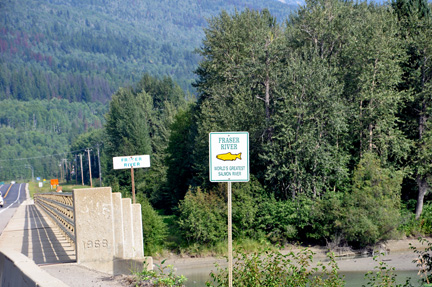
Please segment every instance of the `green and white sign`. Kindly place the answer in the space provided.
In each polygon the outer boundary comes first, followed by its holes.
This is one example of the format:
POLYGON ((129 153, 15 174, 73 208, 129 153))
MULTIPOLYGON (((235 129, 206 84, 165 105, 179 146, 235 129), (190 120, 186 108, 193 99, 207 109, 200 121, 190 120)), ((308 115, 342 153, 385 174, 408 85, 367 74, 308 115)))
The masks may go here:
POLYGON ((135 205, 135 190, 134 173, 134 169, 137 168, 148 168, 151 166, 150 163, 150 155, 132 155, 134 156, 113 157, 113 168, 116 169, 130 169, 131 171, 132 194, 133 198, 133 202, 135 205))
POLYGON ((209 149, 210 181, 215 182, 249 182, 249 136, 248 132, 213 132, 209 134, 209 149))
POLYGON ((146 168, 150 167, 150 156, 148 155, 133 155, 135 156, 114 157, 113 158, 113 168, 116 169, 121 169, 140 168, 146 168))

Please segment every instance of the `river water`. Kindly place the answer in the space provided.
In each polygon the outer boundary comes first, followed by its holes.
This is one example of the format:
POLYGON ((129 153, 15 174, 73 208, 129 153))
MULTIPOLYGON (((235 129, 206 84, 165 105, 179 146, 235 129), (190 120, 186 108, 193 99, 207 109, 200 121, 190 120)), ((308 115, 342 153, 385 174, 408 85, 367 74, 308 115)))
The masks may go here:
MULTIPOLYGON (((188 278, 187 282, 185 284, 186 287, 201 287, 205 286, 205 282, 211 279, 210 275, 209 275, 211 271, 217 269, 212 265, 206 265, 192 268, 178 269, 175 273, 183 275, 188 278)), ((361 287, 362 285, 366 285, 368 281, 365 277, 366 272, 360 271, 353 272, 339 272, 340 274, 345 276, 345 287, 361 287)), ((414 269, 410 271, 395 271, 396 275, 396 284, 401 284, 405 283, 408 278, 411 278, 410 282, 414 286, 422 286, 418 283, 419 277, 414 269)))

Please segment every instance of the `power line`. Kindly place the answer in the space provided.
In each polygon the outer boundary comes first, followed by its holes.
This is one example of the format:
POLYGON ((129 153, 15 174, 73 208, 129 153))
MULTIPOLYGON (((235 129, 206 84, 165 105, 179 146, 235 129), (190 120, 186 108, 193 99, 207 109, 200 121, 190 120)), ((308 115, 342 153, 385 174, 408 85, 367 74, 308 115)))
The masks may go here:
MULTIPOLYGON (((62 156, 68 154, 73 154, 79 152, 86 151, 87 148, 82 149, 73 151, 59 153, 57 154, 47 155, 34 157, 24 158, 16 158, 4 159, 0 159, 0 162, 12 161, 25 160, 36 159, 47 158, 57 156, 62 156)), ((95 147, 94 145, 93 147, 95 147)))

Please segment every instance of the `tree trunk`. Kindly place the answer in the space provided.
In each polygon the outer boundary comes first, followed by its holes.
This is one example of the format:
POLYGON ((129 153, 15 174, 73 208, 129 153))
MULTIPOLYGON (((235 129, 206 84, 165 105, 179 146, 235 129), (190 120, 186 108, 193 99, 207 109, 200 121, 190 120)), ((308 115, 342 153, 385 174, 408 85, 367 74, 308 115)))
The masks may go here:
POLYGON ((428 184, 425 177, 418 175, 416 180, 418 185, 418 189, 419 189, 415 215, 416 220, 418 220, 421 215, 423 207, 424 197, 426 193, 428 188, 428 184))
MULTIPOLYGON (((266 120, 267 138, 270 143, 272 140, 273 133, 271 125, 271 117, 270 102, 271 98, 270 91, 270 57, 268 49, 266 52, 266 60, 265 64, 266 68, 266 76, 264 84, 265 86, 265 104, 266 120)), ((267 50, 270 43, 269 43, 270 42, 266 43, 266 48, 267 50)))
MULTIPOLYGON (((418 196, 416 208, 416 213, 415 218, 418 219, 421 215, 423 207, 424 197, 426 193, 429 186, 426 180, 426 176, 418 174, 417 173, 417 177, 416 181, 418 186, 418 196)), ((423 135, 425 131, 427 119, 426 112, 427 107, 425 98, 422 103, 422 109, 420 114, 419 123, 419 141, 421 142, 423 135)))
POLYGON ((268 73, 266 76, 265 85, 265 104, 266 120, 267 138, 271 143, 272 136, 272 132, 271 123, 270 118, 271 120, 270 103, 270 81, 268 73))
POLYGON ((360 158, 362 158, 363 140, 363 125, 362 121, 363 113, 362 109, 363 101, 364 100, 360 100, 360 104, 359 108, 360 112, 359 118, 360 124, 359 122, 360 132, 359 138, 360 142, 360 147, 359 154, 360 158))

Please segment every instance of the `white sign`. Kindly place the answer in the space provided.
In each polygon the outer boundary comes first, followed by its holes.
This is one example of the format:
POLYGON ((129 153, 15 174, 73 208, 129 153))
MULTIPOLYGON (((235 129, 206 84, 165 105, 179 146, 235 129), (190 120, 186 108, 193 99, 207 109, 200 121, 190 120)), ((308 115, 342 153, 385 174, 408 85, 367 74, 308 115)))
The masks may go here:
POLYGON ((129 169, 133 167, 134 168, 146 168, 150 167, 150 156, 148 155, 136 155, 132 156, 118 157, 113 157, 113 168, 116 169, 129 169))
POLYGON ((210 181, 215 182, 245 182, 249 181, 249 136, 248 132, 213 132, 209 134, 209 149, 210 181))

